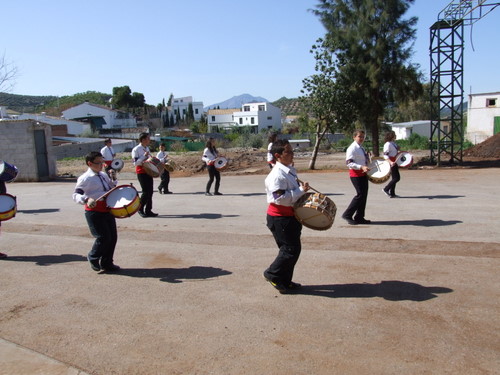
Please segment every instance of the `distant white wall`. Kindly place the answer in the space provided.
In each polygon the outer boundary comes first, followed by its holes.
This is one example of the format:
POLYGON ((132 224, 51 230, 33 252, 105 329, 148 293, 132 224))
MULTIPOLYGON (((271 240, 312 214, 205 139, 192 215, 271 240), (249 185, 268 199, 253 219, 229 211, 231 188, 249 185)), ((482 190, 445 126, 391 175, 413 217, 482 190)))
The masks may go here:
MULTIPOLYGON (((465 138, 474 144, 480 143, 495 134, 495 117, 500 118, 500 92, 495 92, 493 93, 471 94, 469 97, 467 117, 467 130, 465 138)), ((496 132, 500 131, 498 128, 496 132)), ((497 122, 500 121, 498 118, 497 122)))

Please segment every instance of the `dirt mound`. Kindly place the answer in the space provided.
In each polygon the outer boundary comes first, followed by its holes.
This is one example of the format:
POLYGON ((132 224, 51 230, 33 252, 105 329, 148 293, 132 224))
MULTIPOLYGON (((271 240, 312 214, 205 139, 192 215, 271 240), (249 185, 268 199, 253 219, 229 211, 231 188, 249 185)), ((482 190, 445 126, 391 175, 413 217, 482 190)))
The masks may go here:
POLYGON ((464 156, 483 158, 500 158, 500 133, 498 133, 480 143, 468 149, 464 150, 464 156))

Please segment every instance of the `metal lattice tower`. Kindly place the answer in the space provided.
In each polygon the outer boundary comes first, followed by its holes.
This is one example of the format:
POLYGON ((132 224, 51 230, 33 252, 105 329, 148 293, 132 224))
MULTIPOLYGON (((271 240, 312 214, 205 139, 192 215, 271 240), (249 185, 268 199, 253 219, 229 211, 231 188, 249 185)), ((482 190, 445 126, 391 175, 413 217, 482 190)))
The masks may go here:
POLYGON ((464 134, 463 117, 464 92, 463 87, 463 70, 464 44, 463 37, 464 27, 475 23, 498 6, 500 2, 484 0, 455 0, 439 13, 437 22, 430 27, 430 34, 431 80, 430 84, 431 124, 431 161, 441 165, 441 155, 448 155, 450 163, 462 163, 464 134))

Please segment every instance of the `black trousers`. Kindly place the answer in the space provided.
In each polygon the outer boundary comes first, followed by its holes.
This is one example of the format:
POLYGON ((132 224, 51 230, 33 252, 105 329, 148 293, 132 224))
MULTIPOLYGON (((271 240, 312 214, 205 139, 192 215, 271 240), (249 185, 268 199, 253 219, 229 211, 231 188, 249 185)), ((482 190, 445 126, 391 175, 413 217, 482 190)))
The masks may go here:
POLYGON ((400 180, 399 166, 396 162, 391 168, 391 181, 388 183, 384 189, 390 196, 395 196, 395 189, 396 185, 400 180))
POLYGON ((85 216, 91 233, 95 239, 92 249, 88 254, 89 260, 100 260, 100 264, 104 268, 113 264, 113 258, 118 236, 117 235, 116 219, 111 213, 92 211, 85 211, 85 216))
POLYGON ((220 182, 221 177, 220 176, 220 172, 216 169, 214 165, 208 165, 207 168, 209 175, 209 180, 206 186, 206 192, 209 193, 213 182, 215 177, 215 192, 219 192, 220 182))
POLYGON ((169 187, 170 177, 170 173, 165 168, 163 172, 160 176, 161 181, 158 187, 158 190, 161 191, 167 192, 169 190, 168 185, 169 187))
POLYGON ((353 198, 350 204, 341 217, 357 220, 361 220, 365 218, 365 211, 368 193, 368 184, 369 184, 367 176, 362 176, 360 177, 350 177, 352 183, 356 191, 356 194, 353 198))
POLYGON ((140 173, 136 175, 141 186, 142 192, 140 199, 141 207, 141 211, 147 214, 152 212, 153 204, 152 205, 153 189, 154 189, 153 182, 153 178, 147 174, 143 173, 140 173))
POLYGON ((264 272, 264 276, 268 279, 277 283, 281 283, 285 286, 289 285, 293 277, 294 268, 299 258, 301 251, 301 236, 302 224, 293 216, 275 216, 267 215, 267 227, 270 229, 279 248, 278 255, 271 265, 264 272))

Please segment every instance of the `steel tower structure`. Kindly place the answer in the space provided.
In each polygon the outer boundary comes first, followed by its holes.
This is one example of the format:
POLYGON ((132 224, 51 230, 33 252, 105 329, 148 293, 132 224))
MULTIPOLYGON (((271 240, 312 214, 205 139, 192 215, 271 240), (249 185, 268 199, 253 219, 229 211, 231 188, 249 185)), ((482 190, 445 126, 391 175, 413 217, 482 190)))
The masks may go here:
POLYGON ((464 66, 463 62, 464 52, 463 32, 465 27, 473 24, 495 9, 500 3, 496 1, 480 0, 454 0, 438 14, 438 20, 430 28, 430 78, 431 132, 431 162, 435 162, 440 166, 442 155, 448 155, 450 163, 462 163, 464 132, 463 119, 464 114, 463 107, 464 101, 463 78, 464 66))

